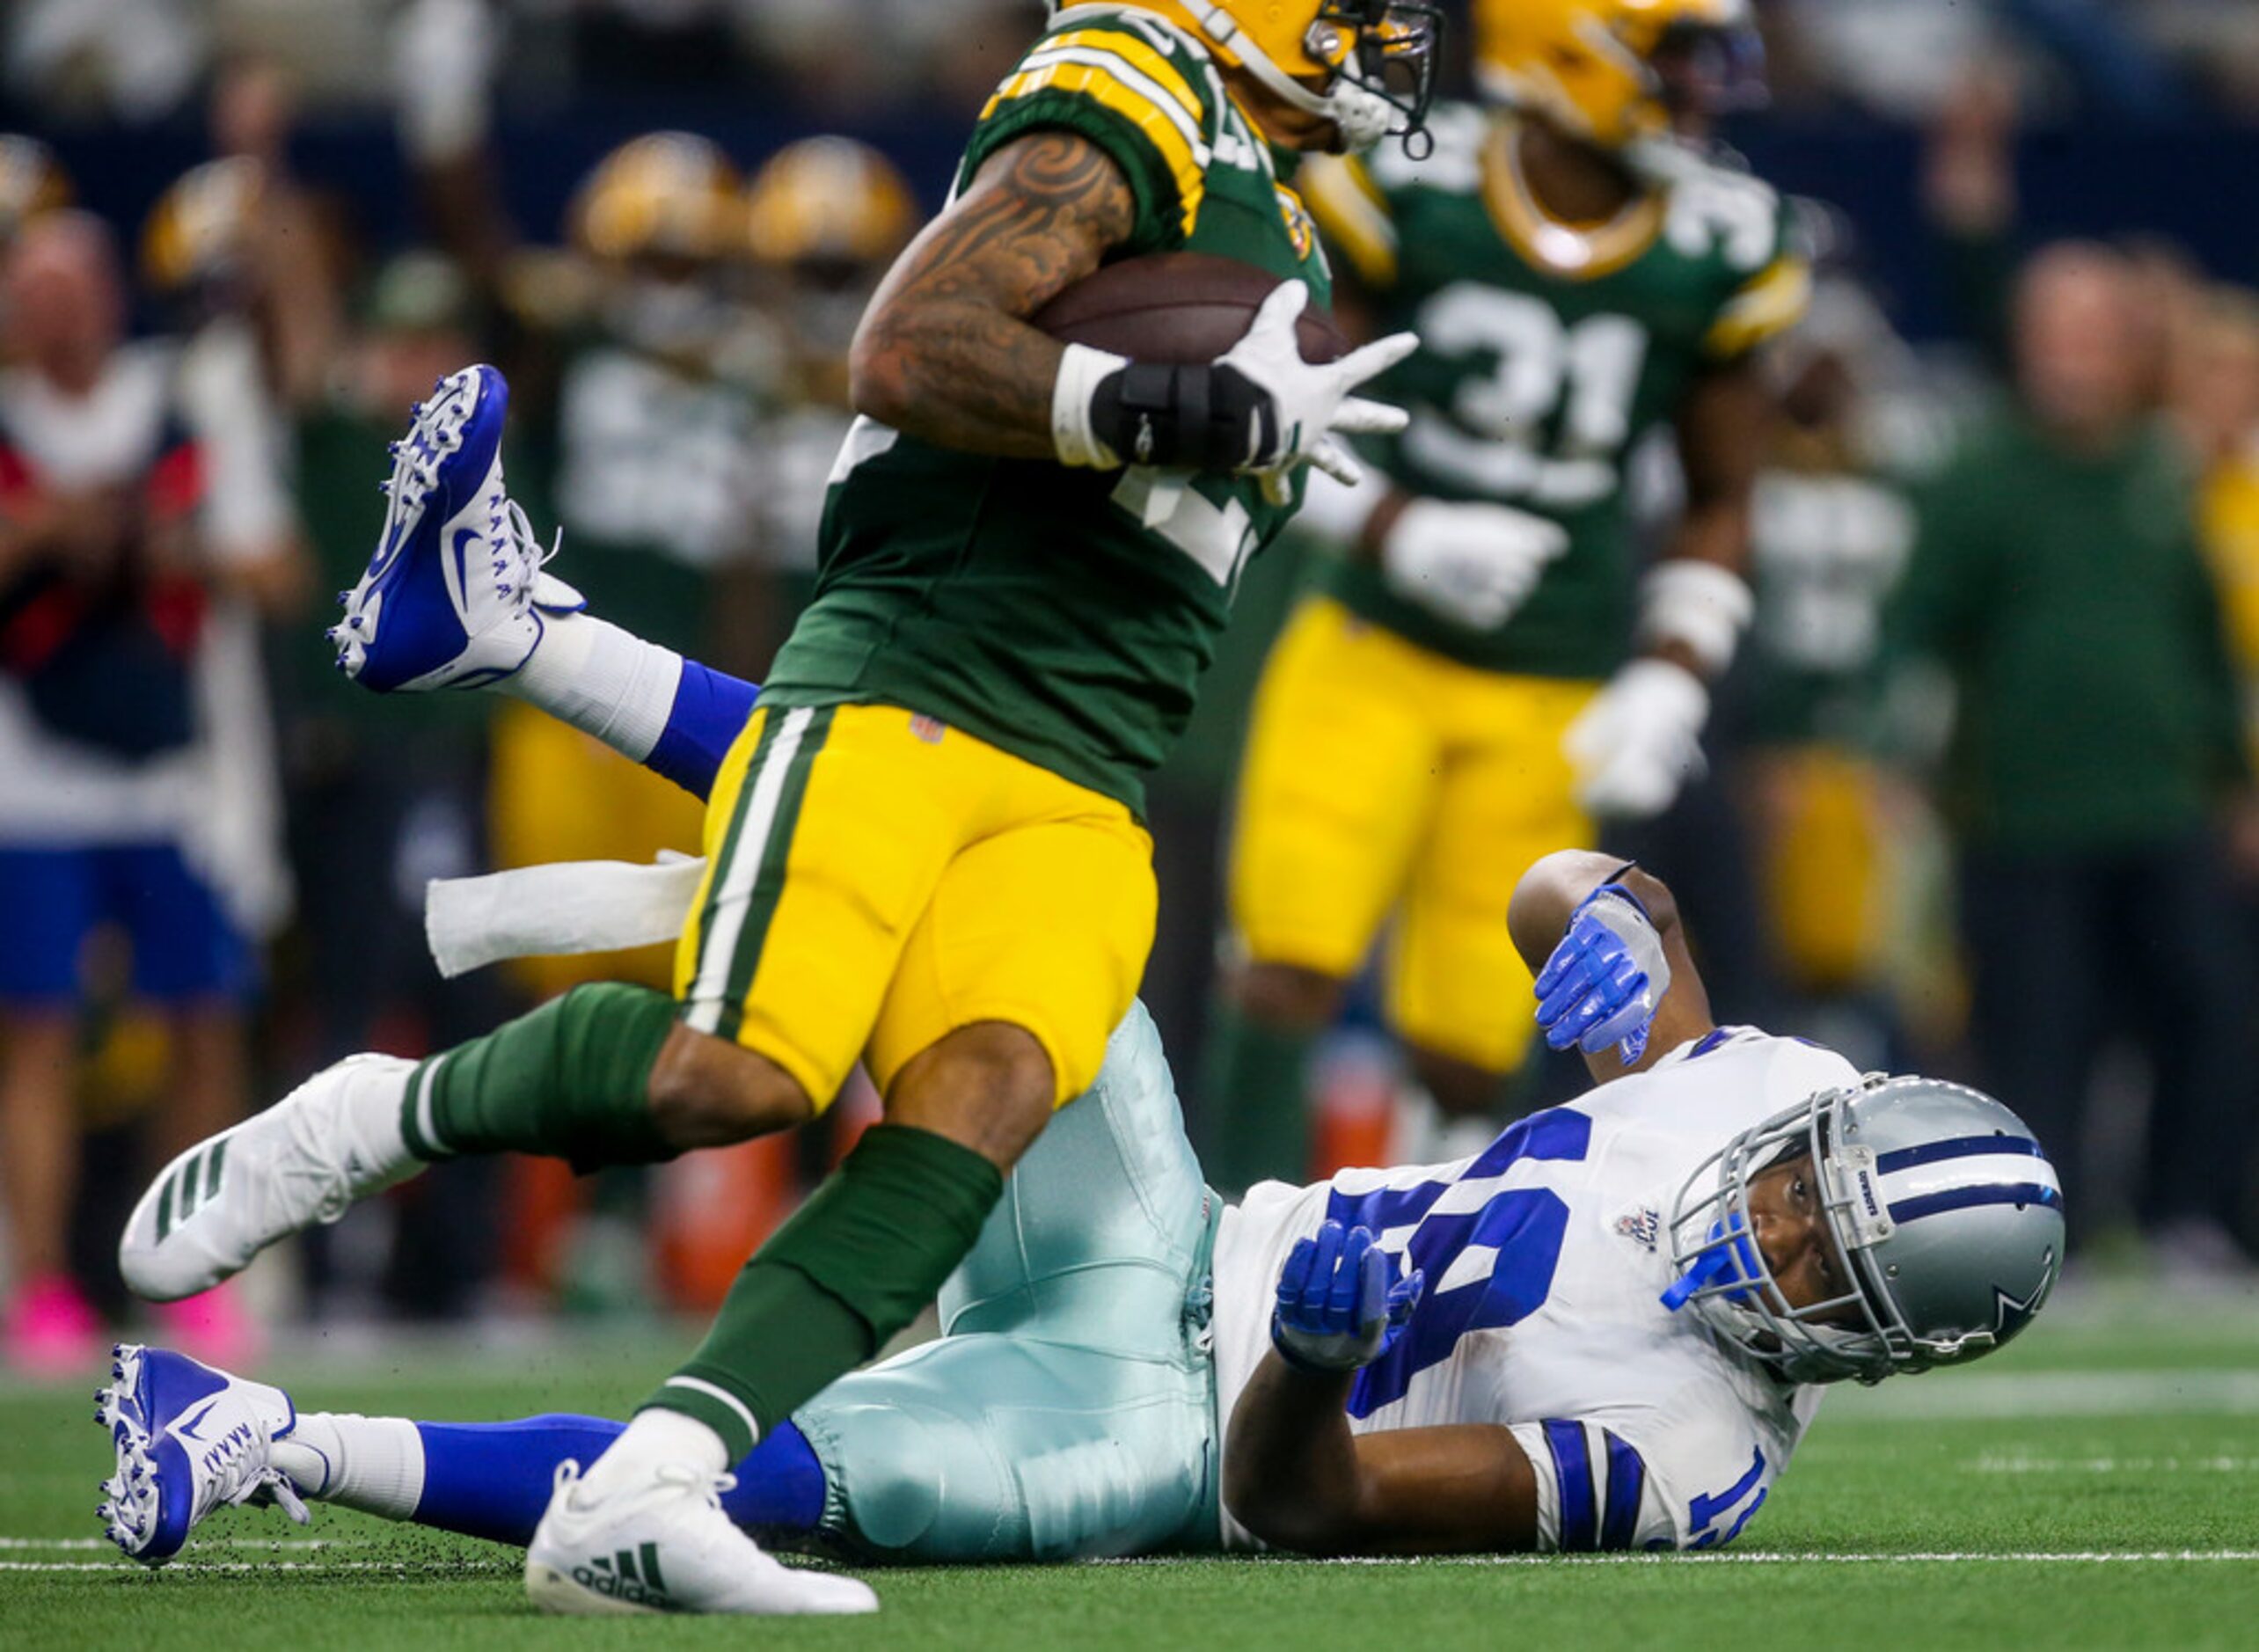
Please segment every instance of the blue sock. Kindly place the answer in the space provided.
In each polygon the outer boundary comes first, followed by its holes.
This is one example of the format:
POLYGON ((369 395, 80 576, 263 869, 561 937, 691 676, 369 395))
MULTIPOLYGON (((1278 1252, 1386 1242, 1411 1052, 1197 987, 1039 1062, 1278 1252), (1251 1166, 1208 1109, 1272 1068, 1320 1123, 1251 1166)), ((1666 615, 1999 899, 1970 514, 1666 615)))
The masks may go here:
POLYGON ((752 1530, 805 1533, 815 1531, 824 1510, 827 1484, 823 1470, 808 1441, 793 1423, 787 1421, 774 1427, 736 1466, 737 1486, 721 1497, 721 1506, 737 1525, 752 1530))
POLYGON ((758 685, 727 676, 686 658, 666 725, 643 765, 703 800, 709 795, 723 758, 750 716, 759 694, 758 685))
MULTIPOLYGON (((425 1452, 424 1485, 413 1517, 415 1524, 521 1546, 529 1544, 552 1494, 556 1465, 570 1458, 587 1468, 623 1431, 625 1424, 607 1419, 560 1414, 499 1423, 469 1424, 416 1423, 425 1452)), ((721 1500, 725 1510, 739 1525, 769 1531, 814 1531, 822 1515, 827 1485, 822 1466, 803 1436, 789 1421, 774 1429, 736 1468, 740 1484, 721 1500)))
POLYGON ((480 1424, 416 1423, 426 1457, 423 1489, 413 1518, 416 1524, 521 1546, 528 1546, 552 1496, 556 1466, 568 1458, 589 1466, 624 1429, 624 1423, 590 1416, 552 1414, 512 1422, 480 1424))

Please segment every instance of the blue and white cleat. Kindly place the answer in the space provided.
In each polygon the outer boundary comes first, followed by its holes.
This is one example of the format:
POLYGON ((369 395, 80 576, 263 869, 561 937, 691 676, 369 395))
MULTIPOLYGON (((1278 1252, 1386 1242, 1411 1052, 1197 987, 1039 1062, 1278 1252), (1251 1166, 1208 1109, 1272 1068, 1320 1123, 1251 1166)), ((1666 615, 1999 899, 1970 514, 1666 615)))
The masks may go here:
POLYGON ((506 493, 500 450, 508 403, 508 384, 496 369, 479 363, 439 380, 431 398, 415 406, 406 436, 391 446, 395 466, 384 490, 391 499, 379 545, 361 581, 340 597, 345 617, 329 631, 341 671, 377 692, 482 687, 507 677, 522 668, 543 637, 544 615, 575 611, 586 604, 576 591, 541 570, 550 553, 537 543, 523 512, 506 493))
POLYGON ((195 1527, 219 1508, 251 1504, 279 1504, 297 1524, 310 1524, 310 1516, 295 1487, 267 1459, 272 1441, 288 1436, 297 1420, 292 1400, 280 1389, 243 1379, 168 1350, 123 1343, 113 1348, 113 1385, 97 1392, 96 1420, 110 1430, 116 1464, 97 1510, 109 1537, 128 1557, 156 1567, 176 1556, 195 1527))

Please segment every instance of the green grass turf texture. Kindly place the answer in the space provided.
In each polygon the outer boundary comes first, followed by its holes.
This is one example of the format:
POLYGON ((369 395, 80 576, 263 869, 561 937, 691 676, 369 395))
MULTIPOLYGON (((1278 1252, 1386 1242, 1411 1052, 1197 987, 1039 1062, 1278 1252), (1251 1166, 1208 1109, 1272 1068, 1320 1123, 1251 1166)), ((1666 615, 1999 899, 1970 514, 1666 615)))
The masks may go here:
MULTIPOLYGON (((100 1546, 91 1511, 110 1454, 91 1417, 91 1389, 0 1388, 0 1648, 464 1648, 767 1645, 942 1648, 1283 1648, 1597 1647, 1613 1652, 1681 1647, 2175 1648, 2259 1646, 2259 1293, 2159 1303, 2118 1298, 2069 1304, 1981 1371, 1941 1374, 1832 1396, 1790 1472, 1727 1558, 1332 1564, 1263 1559, 874 1573, 885 1605, 878 1619, 795 1621, 539 1619, 523 1601, 515 1553, 318 1508, 310 1533, 268 1510, 229 1510, 207 1524, 179 1565, 150 1575, 100 1546)), ((670 1337, 615 1338, 474 1355, 461 1340, 343 1356, 311 1343, 270 1363, 306 1407, 463 1420, 625 1406, 641 1393, 670 1337)))

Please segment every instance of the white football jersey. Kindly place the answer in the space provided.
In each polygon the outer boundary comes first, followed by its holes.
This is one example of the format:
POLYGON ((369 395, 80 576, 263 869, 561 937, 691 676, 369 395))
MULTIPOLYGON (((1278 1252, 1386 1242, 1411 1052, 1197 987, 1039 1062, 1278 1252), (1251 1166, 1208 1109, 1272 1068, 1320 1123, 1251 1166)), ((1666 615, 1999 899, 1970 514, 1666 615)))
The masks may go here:
MULTIPOLYGON (((1707 1548, 1732 1540, 1755 1514, 1818 1407, 1819 1389, 1784 1385, 1746 1355, 1722 1345, 1690 1312, 1667 1312, 1659 1299, 1672 1280, 1667 1226, 1677 1195, 1692 1173, 1734 1134, 1820 1091, 1857 1082, 1857 1071, 1831 1050, 1733 1027, 1682 1046, 1650 1068, 1515 1123, 1477 1157, 1445 1166, 1350 1171, 1309 1188, 1262 1183, 1223 1219, 1216 1247, 1216 1355, 1220 1429, 1265 1352, 1278 1274, 1292 1246, 1330 1217, 1373 1230, 1382 1246, 1425 1271, 1426 1290, 1411 1324, 1385 1357, 1360 1372, 1349 1405, 1354 1431, 1482 1422, 1510 1428, 1537 1470, 1540 1549, 1707 1548)), ((1225 1513, 1225 1540, 1233 1547, 1261 1546, 1225 1513)))

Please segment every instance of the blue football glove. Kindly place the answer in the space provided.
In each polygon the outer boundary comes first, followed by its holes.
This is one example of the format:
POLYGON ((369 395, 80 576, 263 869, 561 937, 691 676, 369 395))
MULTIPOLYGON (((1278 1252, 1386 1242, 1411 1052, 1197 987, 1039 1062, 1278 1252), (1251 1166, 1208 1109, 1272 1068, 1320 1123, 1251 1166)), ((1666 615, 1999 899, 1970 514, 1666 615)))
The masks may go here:
POLYGON ((1618 1044, 1626 1067, 1638 1062, 1646 1051, 1653 1020, 1670 984, 1670 976, 1661 938, 1635 895, 1612 881, 1596 888, 1575 909, 1564 936, 1534 981, 1538 1020, 1550 1047, 1559 1051, 1575 1045, 1591 1054, 1618 1044))
POLYGON ((1360 1226, 1345 1230, 1340 1221, 1327 1220, 1315 1237, 1298 1240, 1281 1271, 1272 1325, 1273 1344, 1289 1363, 1307 1371, 1338 1373, 1356 1370, 1380 1357, 1396 1342, 1417 1306, 1424 1284, 1423 1273, 1415 1268, 1407 1277, 1399 1276, 1400 1260, 1378 1247, 1369 1229, 1360 1226))

